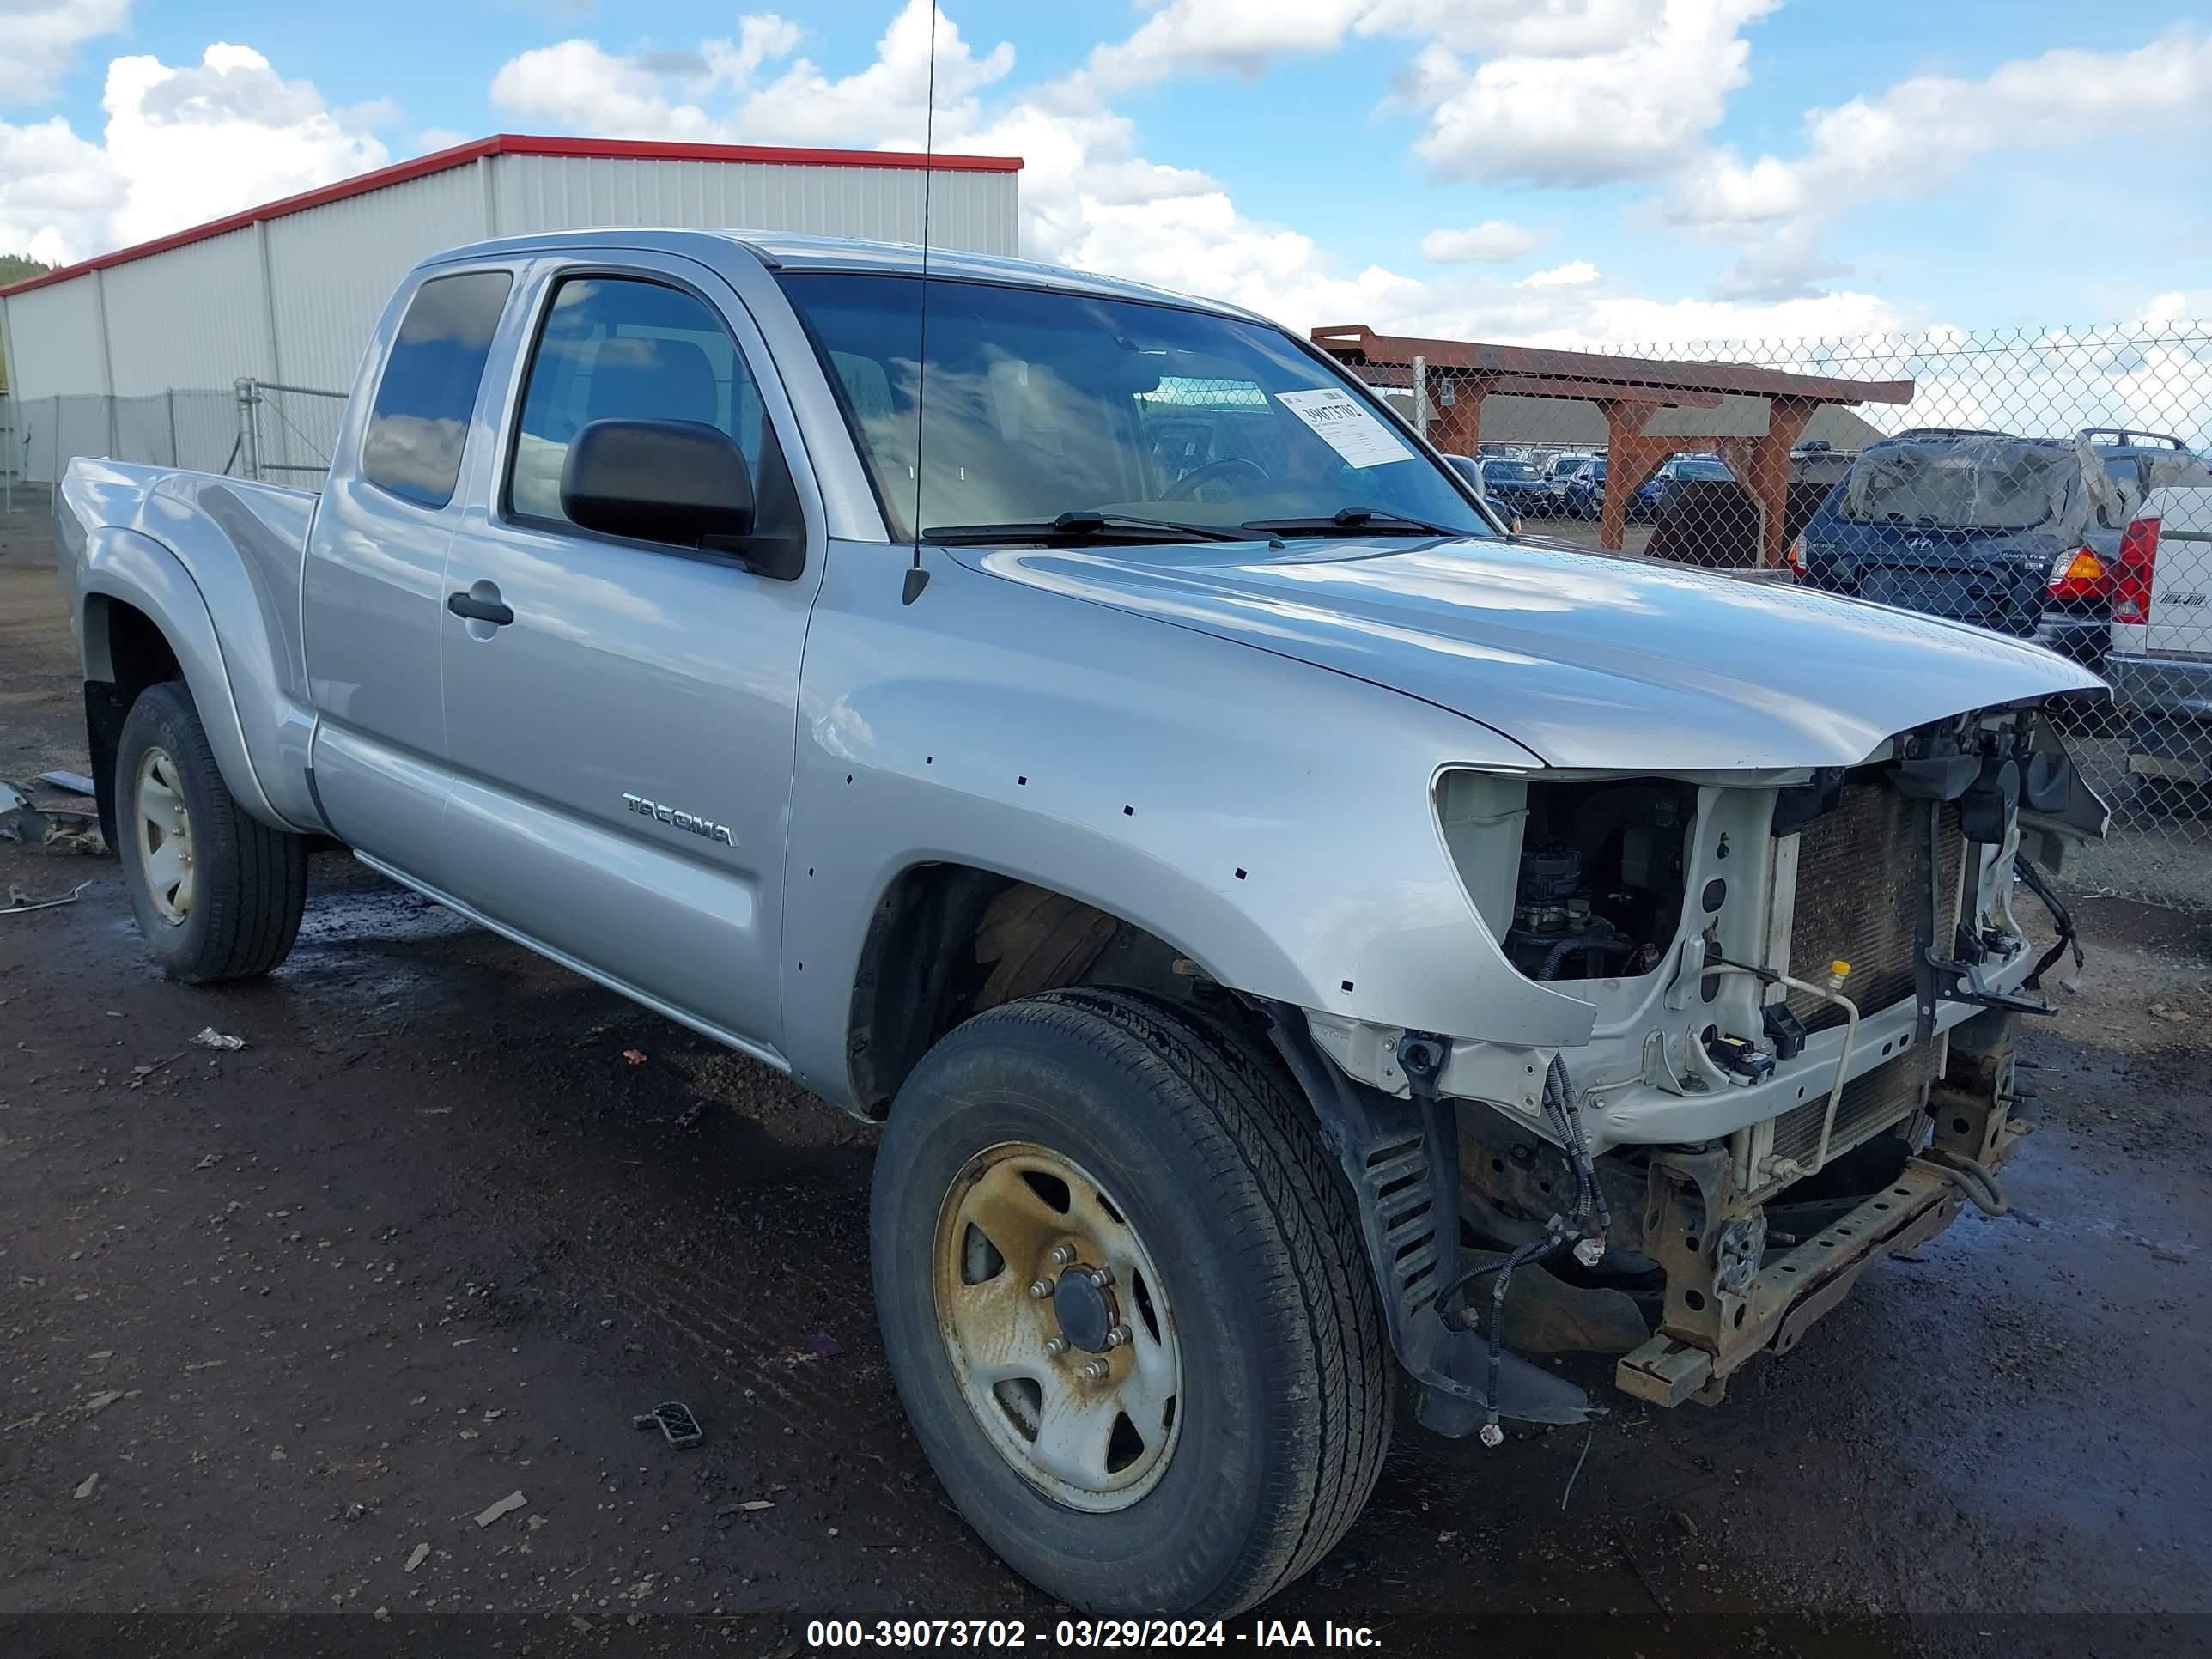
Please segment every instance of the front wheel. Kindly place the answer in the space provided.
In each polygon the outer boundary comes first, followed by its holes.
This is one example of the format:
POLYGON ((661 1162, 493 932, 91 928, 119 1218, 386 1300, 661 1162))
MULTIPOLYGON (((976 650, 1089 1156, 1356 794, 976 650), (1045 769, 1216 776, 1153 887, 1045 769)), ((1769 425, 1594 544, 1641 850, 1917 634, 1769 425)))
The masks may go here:
POLYGON ((872 1273, 890 1367, 919 1440, 956 1504, 986 1540, 1021 1574, 1057 1598, 1091 1612, 1226 1616, 1263 1598, 1315 1565, 1356 1519, 1379 1472, 1389 1434, 1391 1363, 1350 1191, 1321 1142, 1314 1116, 1260 1048, 1127 993, 1068 989, 1000 1006, 966 1022, 927 1055, 898 1094, 876 1164, 872 1216, 872 1273))
POLYGON ((263 825, 240 808, 219 771, 193 703, 182 684, 167 681, 146 689, 131 706, 119 734, 115 781, 118 854, 139 930, 149 953, 171 977, 195 983, 263 975, 284 960, 296 936, 305 903, 307 854, 303 838, 263 825))

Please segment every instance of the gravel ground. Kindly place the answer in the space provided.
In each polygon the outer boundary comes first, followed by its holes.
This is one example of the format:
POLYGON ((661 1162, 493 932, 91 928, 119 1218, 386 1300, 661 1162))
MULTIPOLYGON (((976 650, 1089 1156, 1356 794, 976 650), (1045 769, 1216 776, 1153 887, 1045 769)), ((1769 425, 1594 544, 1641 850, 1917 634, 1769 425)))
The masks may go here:
MULTIPOLYGON (((80 902, 0 923, 0 1653, 796 1652, 817 1617, 1017 1616, 1048 1631, 1055 1609, 1002 1569, 949 1509, 902 1422, 873 1328, 863 1230, 873 1136, 771 1074, 327 855, 298 950, 265 983, 214 991, 167 983, 143 963, 113 860, 0 843, 0 883, 80 902), (697 1411, 706 1443, 677 1453, 629 1419, 672 1397, 697 1411), (193 1046, 207 1026, 244 1039, 234 1053, 193 1046)), ((1911 1259, 1882 1262, 1792 1355, 1755 1362, 1718 1407, 1657 1414, 1622 1398, 1595 1431, 1516 1433, 1499 1451, 1431 1438, 1406 1419, 1370 1511, 1331 1559, 1261 1616, 1372 1627, 1385 1651, 1609 1654, 2203 1651, 2212 1639, 2208 1125, 2212 961, 2205 922, 2109 898, 2081 904, 2092 958, 2080 993, 2035 1034, 2042 1123, 2008 1177, 2023 1219, 1966 1218, 1911 1259)), ((72 653, 34 520, 0 525, 0 777, 84 763, 72 653)))

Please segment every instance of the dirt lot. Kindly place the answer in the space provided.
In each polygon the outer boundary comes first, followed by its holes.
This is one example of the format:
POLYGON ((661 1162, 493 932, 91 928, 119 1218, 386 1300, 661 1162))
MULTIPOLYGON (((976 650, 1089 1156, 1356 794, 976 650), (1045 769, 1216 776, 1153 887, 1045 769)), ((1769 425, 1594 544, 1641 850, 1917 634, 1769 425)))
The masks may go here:
MULTIPOLYGON (((781 1079, 330 856, 318 860, 307 929, 284 969, 255 987, 201 992, 165 982, 143 966, 112 860, 0 843, 0 883, 80 902, 0 924, 0 1652, 793 1652, 812 1617, 1019 1615, 1048 1629, 1054 1609, 1004 1571, 947 1507, 901 1421, 873 1328, 863 1231, 872 1138, 781 1079), (672 1397, 698 1412, 706 1444, 672 1452, 630 1416, 672 1397), (248 1046, 216 1054, 190 1041, 210 1025, 248 1046)), ((1656 1414, 1626 1401, 1592 1432, 1518 1433, 1498 1451, 1431 1438, 1406 1419, 1371 1510, 1330 1560, 1265 1616, 1372 1626, 1388 1652, 1462 1652, 1478 1630, 1504 1651, 1574 1654, 2200 1651, 2212 1640, 2212 1342, 2207 1269, 2212 963, 2203 921, 2095 899, 2081 907, 2093 954, 2081 993, 2035 1036, 2043 1121, 2008 1181, 2024 1219, 1966 1219, 1911 1260, 1887 1261, 1790 1357, 1757 1362, 1720 1407, 1656 1414)), ((0 777, 83 764, 74 664, 36 520, 0 526, 0 777)))

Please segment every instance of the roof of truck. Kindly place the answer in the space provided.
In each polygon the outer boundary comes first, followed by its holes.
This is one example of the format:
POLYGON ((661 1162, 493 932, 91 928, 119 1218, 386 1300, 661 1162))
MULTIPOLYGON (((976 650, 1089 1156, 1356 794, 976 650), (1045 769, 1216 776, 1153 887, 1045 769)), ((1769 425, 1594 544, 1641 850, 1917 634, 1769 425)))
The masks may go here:
POLYGON ((739 228, 723 230, 641 227, 606 229, 550 231, 466 245, 437 254, 430 263, 442 264, 532 250, 657 247, 677 252, 689 238, 718 240, 743 247, 772 270, 929 275, 937 278, 1032 287, 1211 311, 1275 325, 1261 315, 1226 302, 1042 262, 907 243, 817 236, 739 228))

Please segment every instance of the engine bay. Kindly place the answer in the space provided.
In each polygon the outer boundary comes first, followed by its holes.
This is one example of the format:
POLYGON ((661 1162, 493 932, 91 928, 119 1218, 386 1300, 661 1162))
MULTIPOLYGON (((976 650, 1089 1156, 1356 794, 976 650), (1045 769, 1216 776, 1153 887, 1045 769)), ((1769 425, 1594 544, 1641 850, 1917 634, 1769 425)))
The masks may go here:
POLYGON ((1690 785, 1662 778, 1530 785, 1511 925, 1504 941, 1506 953, 1522 974, 1540 981, 1639 976, 1655 970, 1678 932, 1683 911, 1686 849, 1696 809, 1697 791, 1690 785))

